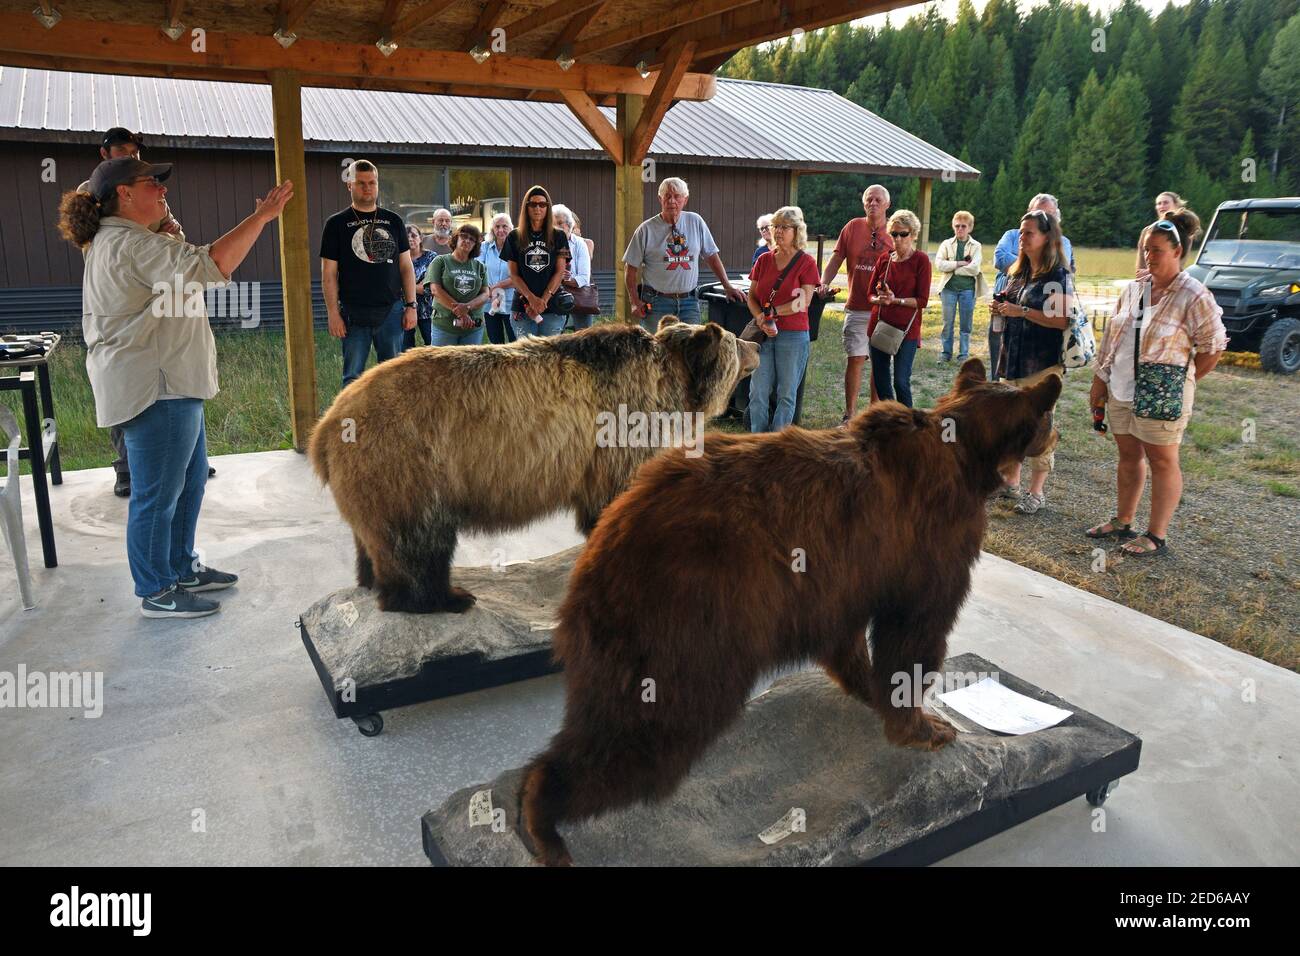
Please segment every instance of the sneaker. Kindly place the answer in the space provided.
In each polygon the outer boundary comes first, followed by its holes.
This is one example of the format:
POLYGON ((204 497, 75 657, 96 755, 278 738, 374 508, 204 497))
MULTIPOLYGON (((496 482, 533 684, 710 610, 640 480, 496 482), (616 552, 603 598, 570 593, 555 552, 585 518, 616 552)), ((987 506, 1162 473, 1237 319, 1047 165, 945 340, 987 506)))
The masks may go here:
POLYGON ((141 607, 141 614, 148 618, 195 618, 215 614, 221 606, 218 602, 196 596, 174 585, 160 593, 143 599, 141 607))
POLYGON ((196 592, 218 590, 230 587, 238 582, 238 575, 222 572, 200 565, 197 571, 193 573, 186 579, 178 580, 177 586, 188 592, 196 592))
POLYGON ((943 354, 940 358, 941 363, 950 364, 953 360, 951 354, 943 354))
POLYGON ((208 477, 210 478, 215 477, 216 473, 215 467, 209 465, 208 472, 208 477))
POLYGON ((1015 511, 1024 514, 1031 515, 1036 513, 1045 506, 1045 495, 1041 495, 1028 493, 1021 496, 1020 500, 1015 506, 1015 511))
POLYGON ((125 498, 130 496, 130 478, 129 474, 120 474, 116 477, 113 491, 116 496, 125 498))

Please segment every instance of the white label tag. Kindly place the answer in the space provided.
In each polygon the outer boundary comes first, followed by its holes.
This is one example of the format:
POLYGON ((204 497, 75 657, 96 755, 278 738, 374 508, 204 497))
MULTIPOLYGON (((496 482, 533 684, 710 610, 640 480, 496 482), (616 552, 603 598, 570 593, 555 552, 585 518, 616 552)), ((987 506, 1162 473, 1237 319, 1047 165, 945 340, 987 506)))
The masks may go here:
POLYGON ((471 827, 482 825, 491 825, 493 821, 493 811, 490 788, 476 792, 471 796, 469 804, 469 818, 471 827))
POLYGON ((359 614, 353 602, 348 601, 335 605, 335 609, 343 620, 346 627, 350 628, 357 621, 359 614))
POLYGON ((758 834, 760 840, 766 844, 773 845, 783 840, 795 832, 805 832, 806 812, 800 808, 791 808, 785 816, 758 834))
POLYGON ((356 610, 356 605, 349 601, 344 601, 343 604, 334 605, 334 610, 338 612, 338 617, 343 618, 343 625, 350 628, 362 614, 356 610))

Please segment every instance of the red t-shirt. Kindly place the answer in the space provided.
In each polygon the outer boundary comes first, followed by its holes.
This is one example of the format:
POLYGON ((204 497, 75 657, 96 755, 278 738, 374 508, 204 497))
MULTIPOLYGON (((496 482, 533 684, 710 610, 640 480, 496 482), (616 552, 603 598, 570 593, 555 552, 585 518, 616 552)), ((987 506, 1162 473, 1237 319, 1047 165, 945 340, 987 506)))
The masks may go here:
MULTIPOLYGON (((806 253, 802 253, 800 261, 795 264, 782 283, 773 300, 773 307, 786 305, 791 302, 800 288, 805 285, 818 286, 820 279, 814 258, 806 253)), ((777 264, 773 252, 764 252, 754 263, 749 276, 754 296, 760 307, 765 306, 782 269, 777 264)), ((809 318, 805 302, 805 309, 800 312, 777 316, 777 331, 809 331, 809 318)))
MULTIPOLYGON (((926 254, 917 250, 902 262, 891 261, 891 253, 882 253, 871 270, 869 287, 875 289, 886 281, 894 295, 900 298, 914 298, 922 314, 927 305, 931 282, 931 262, 926 254)), ((872 310, 872 314, 868 327, 868 336, 873 332, 883 311, 886 322, 901 329, 911 327, 906 340, 920 342, 921 336, 921 322, 917 317, 917 309, 904 306, 882 306, 878 304, 872 310)))
POLYGON ((884 223, 875 235, 873 244, 873 232, 867 217, 859 217, 849 221, 843 228, 838 238, 834 252, 844 260, 849 280, 849 294, 846 310, 867 311, 870 307, 867 300, 869 289, 868 277, 881 251, 891 251, 895 247, 884 223))

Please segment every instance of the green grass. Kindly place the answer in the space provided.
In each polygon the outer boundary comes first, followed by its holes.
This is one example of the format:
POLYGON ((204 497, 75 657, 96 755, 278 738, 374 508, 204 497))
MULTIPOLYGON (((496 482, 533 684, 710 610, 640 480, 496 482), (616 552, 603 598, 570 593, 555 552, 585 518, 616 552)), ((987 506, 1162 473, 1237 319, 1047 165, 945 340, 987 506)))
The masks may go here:
POLYGON ((1282 482, 1274 481, 1270 481, 1266 483, 1268 488, 1274 495, 1291 498, 1300 498, 1300 489, 1282 482))

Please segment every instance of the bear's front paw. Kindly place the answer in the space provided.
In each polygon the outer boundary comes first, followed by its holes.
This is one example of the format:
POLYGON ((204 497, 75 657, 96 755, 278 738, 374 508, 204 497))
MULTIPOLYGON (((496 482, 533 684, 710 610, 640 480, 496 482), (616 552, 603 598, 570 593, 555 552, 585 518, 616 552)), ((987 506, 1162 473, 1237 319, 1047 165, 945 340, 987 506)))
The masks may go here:
POLYGON ((956 729, 941 718, 925 712, 915 712, 906 723, 886 724, 886 737, 889 742, 899 746, 906 746, 924 750, 937 751, 956 739, 956 729))
POLYGON ((449 588, 447 596, 441 603, 440 610, 451 613, 462 613, 470 609, 476 602, 476 597, 471 593, 461 588, 453 586, 449 588))

